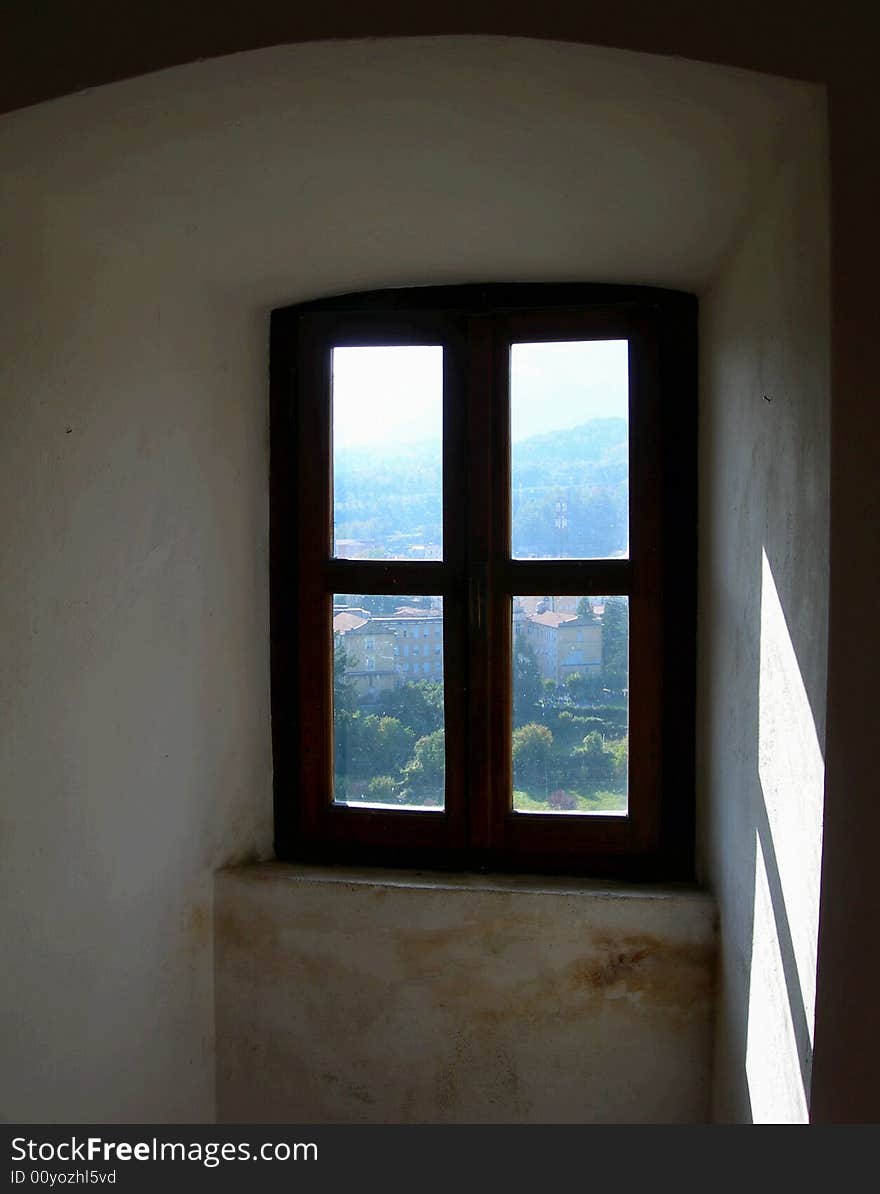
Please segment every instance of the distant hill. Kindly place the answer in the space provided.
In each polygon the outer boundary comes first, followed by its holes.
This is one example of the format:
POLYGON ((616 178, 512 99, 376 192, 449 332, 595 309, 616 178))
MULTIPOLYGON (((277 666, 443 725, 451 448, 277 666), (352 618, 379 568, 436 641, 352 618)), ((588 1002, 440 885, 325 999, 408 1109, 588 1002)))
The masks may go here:
MULTIPOLYGON (((594 419, 572 429, 533 436, 512 446, 513 481, 514 553, 518 555, 604 556, 621 554, 627 546, 627 423, 621 418, 594 419), (566 525, 560 529, 556 502, 564 501, 566 525)), ((441 531, 439 442, 402 445, 390 454, 373 447, 340 451, 336 458, 336 538, 373 542, 373 555, 406 554, 408 544, 439 544, 441 531)))

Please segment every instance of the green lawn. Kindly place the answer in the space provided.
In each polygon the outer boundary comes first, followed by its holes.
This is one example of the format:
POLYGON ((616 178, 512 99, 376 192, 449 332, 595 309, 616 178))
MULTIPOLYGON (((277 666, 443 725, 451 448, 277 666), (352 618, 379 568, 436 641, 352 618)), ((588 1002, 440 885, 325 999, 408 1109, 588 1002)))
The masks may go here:
MULTIPOLYGON (((573 793, 577 799, 577 808, 569 811, 590 812, 604 812, 609 811, 622 812, 626 811, 627 803, 626 793, 614 792, 599 788, 589 792, 575 792, 570 788, 565 790, 573 793)), ((547 799, 543 795, 515 788, 513 795, 513 806, 515 811, 535 811, 542 812, 555 811, 548 806, 547 799)))

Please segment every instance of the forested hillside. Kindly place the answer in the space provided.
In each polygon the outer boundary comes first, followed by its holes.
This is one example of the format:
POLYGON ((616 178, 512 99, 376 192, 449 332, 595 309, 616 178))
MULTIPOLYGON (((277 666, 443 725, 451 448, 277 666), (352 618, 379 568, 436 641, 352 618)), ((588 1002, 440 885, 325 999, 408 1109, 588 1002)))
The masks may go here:
MULTIPOLYGON (((621 418, 594 419, 573 429, 534 436, 513 445, 513 553, 519 556, 601 557, 624 554, 627 547, 627 423, 621 418), (557 503, 564 502, 565 525, 560 527, 557 503)), ((335 538, 373 542, 372 556, 404 554, 408 545, 441 543, 440 452, 437 442, 402 446, 392 454, 374 449, 353 449, 337 453, 335 464, 335 538)))

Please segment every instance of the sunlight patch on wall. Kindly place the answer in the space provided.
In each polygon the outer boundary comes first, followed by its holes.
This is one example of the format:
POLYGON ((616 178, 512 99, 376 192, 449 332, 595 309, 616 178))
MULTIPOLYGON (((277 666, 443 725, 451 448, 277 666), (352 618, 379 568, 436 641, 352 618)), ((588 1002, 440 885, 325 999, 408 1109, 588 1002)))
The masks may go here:
POLYGON ((814 1026, 824 778, 824 763, 809 700, 767 555, 762 551, 762 576, 758 741, 758 768, 765 809, 758 810, 754 912, 746 1067, 755 1122, 805 1122, 814 1026))
POLYGON ((762 582, 759 700, 759 774, 773 842, 811 1042, 814 1022, 824 781, 824 763, 807 694, 767 556, 762 551, 762 582))
POLYGON ((808 1123, 807 1101, 799 1063, 797 1046, 765 862, 760 837, 756 835, 754 919, 750 974, 746 1067, 753 1122, 757 1124, 808 1123))

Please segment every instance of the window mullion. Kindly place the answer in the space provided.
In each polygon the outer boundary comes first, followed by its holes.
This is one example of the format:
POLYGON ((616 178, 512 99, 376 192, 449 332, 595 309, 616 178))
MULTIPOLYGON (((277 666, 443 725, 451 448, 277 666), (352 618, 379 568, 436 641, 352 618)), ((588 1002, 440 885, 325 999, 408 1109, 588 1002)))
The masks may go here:
POLYGON ((466 411, 464 423, 466 470, 465 501, 462 520, 466 555, 467 593, 467 687, 466 722, 468 821, 470 847, 479 852, 491 846, 490 817, 494 776, 490 715, 493 693, 490 670, 492 613, 490 604, 494 514, 492 411, 493 347, 493 321, 485 315, 471 315, 467 327, 467 372, 462 395, 466 411))
POLYGON ((488 845, 494 853, 503 849, 510 794, 509 726, 512 707, 512 665, 510 639, 510 609, 509 588, 511 514, 510 491, 509 343, 506 334, 506 318, 497 315, 491 322, 491 369, 486 379, 486 423, 489 429, 491 463, 489 467, 491 514, 488 543, 487 598, 488 615, 486 636, 491 718, 486 735, 487 753, 491 761, 491 783, 486 792, 486 813, 489 825, 488 845))

